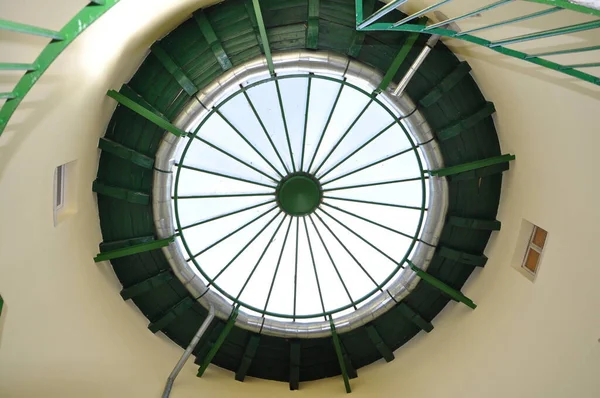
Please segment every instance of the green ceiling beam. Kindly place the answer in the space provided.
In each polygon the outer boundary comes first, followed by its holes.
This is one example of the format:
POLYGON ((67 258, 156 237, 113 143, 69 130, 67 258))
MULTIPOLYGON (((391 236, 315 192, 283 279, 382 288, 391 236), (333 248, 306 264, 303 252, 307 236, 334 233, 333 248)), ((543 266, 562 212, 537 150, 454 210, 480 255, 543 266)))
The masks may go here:
POLYGON ((368 325, 366 328, 367 333, 369 338, 378 351, 387 362, 391 362, 395 358, 393 353, 391 349, 384 343, 381 337, 376 329, 374 325, 368 325))
POLYGON ((132 149, 126 147, 120 144, 105 138, 100 138, 98 146, 103 152, 106 152, 144 168, 148 169, 152 169, 154 164, 154 159, 144 155, 132 149))
POLYGON ((164 239, 147 242, 109 251, 104 251, 97 255, 94 259, 95 262, 107 261, 110 260, 144 252, 146 252, 159 249, 167 246, 175 240, 174 236, 164 239))
POLYGON ((300 372, 301 348, 301 344, 298 339, 290 340, 290 363, 289 386, 290 390, 299 390, 300 372))
POLYGON ((154 113, 160 117, 164 119, 169 120, 162 112, 157 109, 127 84, 124 84, 118 92, 136 103, 154 113))
POLYGON ((484 159, 464 164, 458 165, 436 170, 429 171, 430 175, 439 177, 450 176, 454 176, 458 175, 459 179, 465 179, 481 177, 489 175, 489 173, 479 174, 475 171, 489 167, 501 165, 503 167, 493 170, 494 172, 508 170, 508 163, 516 158, 514 155, 506 154, 500 156, 484 159), (460 175, 464 173, 470 173, 463 176, 460 175))
POLYGON ((308 17, 306 33, 306 47, 310 49, 318 49, 319 24, 319 16, 320 0, 308 0, 308 17))
POLYGON ((162 46, 160 42, 157 42, 151 46, 151 53, 158 59, 163 66, 173 77, 186 92, 189 96, 193 96, 199 90, 196 86, 180 67, 165 50, 162 46))
POLYGON ((150 235, 150 236, 137 237, 133 238, 114 241, 102 242, 99 246, 100 252, 106 252, 111 251, 144 243, 147 243, 155 240, 154 236, 150 235))
POLYGON ((162 316, 155 321, 149 324, 148 328, 151 332, 155 333, 168 327, 176 318, 185 313, 188 309, 192 307, 195 301, 189 296, 187 296, 181 300, 170 308, 167 311, 163 312, 162 316))
POLYGON ((248 17, 250 21, 256 40, 260 49, 260 51, 264 53, 264 49, 259 31, 258 25, 252 2, 252 0, 246 0, 244 3, 248 17))
MULTIPOLYGON (((351 44, 348 50, 348 55, 355 58, 359 56, 366 34, 364 31, 354 30, 351 44)), ((357 3, 361 3, 361 11, 370 14, 374 11, 376 0, 363 0, 357 0, 357 3)), ((357 21, 359 20, 357 14, 357 21)))
POLYGON ((442 247, 438 250, 437 254, 444 258, 456 261, 465 264, 479 267, 483 267, 487 262, 488 258, 484 255, 476 255, 459 251, 446 247, 442 247))
POLYGON ((378 93, 379 92, 385 91, 397 73, 400 67, 407 57, 414 45, 418 38, 420 34, 414 32, 409 34, 398 53, 389 67, 383 79, 377 89, 378 93))
POLYGON ((6 71, 10 70, 21 71, 34 71, 38 69, 37 65, 33 64, 21 63, 0 63, 0 71, 6 71))
POLYGON ((244 352, 242 359, 238 368, 235 374, 235 380, 243 382, 248 371, 251 365, 257 351, 260 341, 260 334, 252 334, 249 339, 244 352))
POLYGON ((239 306, 236 306, 232 312, 225 326, 217 339, 205 357, 203 358, 202 363, 198 370, 197 377, 202 377, 205 371, 220 348, 233 328, 238 315, 239 306))
POLYGON ((416 272, 419 277, 424 281, 430 285, 436 288, 449 297, 458 302, 460 302, 472 309, 475 309, 477 306, 472 300, 465 296, 459 291, 446 284, 433 276, 422 270, 412 263, 413 262, 407 261, 411 269, 416 272))
POLYGON ((261 40, 263 47, 263 51, 267 60, 268 67, 271 75, 274 76, 275 74, 271 51, 266 30, 266 27, 264 22, 260 5, 260 0, 252 0, 256 19, 260 34, 261 40))
POLYGON ((427 333, 431 332, 435 328, 432 324, 424 319, 409 306, 403 302, 401 302, 395 307, 397 312, 404 318, 412 323, 427 333))
POLYGON ((92 190, 98 194, 116 199, 123 200, 133 204, 148 205, 150 202, 150 195, 146 193, 140 192, 135 191, 127 189, 108 185, 97 180, 93 182, 92 190))
POLYGON ((164 285, 169 282, 174 278, 173 274, 169 271, 164 271, 143 281, 129 287, 122 289, 120 293, 121 297, 126 300, 139 296, 155 289, 159 287, 164 285))
POLYGON ((343 356, 341 343, 338 335, 336 331, 335 326, 332 319, 330 314, 329 318, 332 335, 332 339, 334 347, 337 357, 339 365, 342 375, 346 392, 347 393, 351 393, 351 388, 349 380, 349 376, 346 367, 346 362, 343 356))
POLYGON ((6 20, 0 18, 0 30, 4 30, 33 35, 44 37, 59 41, 65 40, 65 36, 63 33, 30 25, 20 23, 6 20))
POLYGON ((460 62, 458 66, 439 83, 430 90, 419 102, 420 105, 424 107, 428 107, 434 104, 453 88, 464 78, 469 75, 471 68, 467 62, 460 62))
POLYGON ((499 231, 501 228, 501 222, 497 220, 490 220, 480 219, 466 218, 454 216, 450 216, 447 220, 447 225, 471 229, 480 230, 499 231))
POLYGON ((172 133, 177 136, 184 136, 186 133, 169 122, 169 121, 158 114, 138 104, 135 100, 131 99, 124 95, 113 90, 109 90, 107 93, 108 96, 114 99, 119 103, 124 106, 155 124, 159 127, 172 133))
POLYGON ((495 107, 493 103, 487 102, 482 108, 473 114, 455 122, 451 125, 442 129, 436 133, 439 140, 444 141, 457 136, 461 134, 462 132, 475 126, 482 121, 495 113, 495 107))
POLYGON ((222 69, 225 71, 231 69, 233 66, 221 43, 216 34, 210 22, 204 12, 201 11, 194 13, 194 17, 205 39, 208 43, 222 69))

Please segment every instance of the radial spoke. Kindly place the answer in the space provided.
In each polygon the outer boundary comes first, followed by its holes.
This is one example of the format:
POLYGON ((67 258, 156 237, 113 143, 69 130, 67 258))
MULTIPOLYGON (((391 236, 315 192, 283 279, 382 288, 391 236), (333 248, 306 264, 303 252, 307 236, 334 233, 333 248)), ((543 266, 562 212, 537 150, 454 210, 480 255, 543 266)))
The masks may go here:
POLYGON ((325 308, 319 280, 314 256, 311 242, 305 217, 304 216, 303 220, 309 248, 309 250, 314 271, 316 281, 320 300, 322 306, 323 314, 326 312, 325 308))
POLYGON ((235 127, 219 110, 215 108, 215 112, 231 127, 238 136, 244 140, 247 145, 253 149, 255 153, 259 155, 279 176, 283 177, 279 171, 254 145, 235 127))
POLYGON ((239 177, 231 176, 229 175, 195 167, 182 164, 177 164, 177 166, 187 169, 216 176, 225 178, 239 181, 248 183, 265 187, 273 189, 277 187, 270 185, 250 180, 239 177))
MULTIPOLYGON (((344 85, 342 82, 341 84, 329 114, 328 118, 322 131, 320 137, 308 168, 308 173, 311 170, 321 145, 327 129, 332 119, 332 117, 337 107, 344 85)), ((344 81, 345 83, 345 78, 344 81)))
POLYGON ((198 140, 228 157, 247 167, 264 176, 276 183, 279 182, 271 176, 257 168, 237 157, 233 155, 204 139, 197 136, 193 136, 193 138, 198 140))
MULTIPOLYGON (((286 175, 289 171, 267 130, 261 118, 256 109, 249 96, 244 89, 242 92, 252 110, 262 129, 271 146, 283 167, 286 173, 286 175)), ((279 176, 283 178, 283 175, 278 172, 279 176)), ((242 85, 239 86, 243 89, 242 85)))
POLYGON ((367 146, 377 138, 383 134, 396 124, 396 120, 387 126, 355 150, 345 157, 332 167, 319 178, 323 178, 349 159, 361 150, 367 146))
POLYGON ((240 256, 271 224, 281 213, 279 210, 269 221, 266 225, 262 227, 260 231, 254 235, 238 253, 222 268, 207 286, 209 287, 214 284, 214 283, 233 263, 240 256))
POLYGON ((240 291, 236 297, 236 302, 240 298, 243 292, 252 278, 256 270, 267 252, 274 240, 276 236, 287 217, 285 214, 284 216, 271 237, 267 243, 264 249, 245 282, 240 291))
POLYGON ((398 265, 398 263, 391 256, 387 255, 387 254, 360 235, 334 217, 325 210, 321 208, 320 210, 330 218, 350 232, 361 240, 375 250, 395 264, 398 265))
POLYGON ((269 193, 255 193, 233 194, 220 194, 198 195, 188 195, 180 196, 176 195, 171 198, 179 200, 182 199, 196 199, 219 198, 243 197, 245 197, 274 196, 274 191, 269 193))
POLYGON ((372 97, 350 125, 331 149, 328 153, 314 172, 315 176, 320 169, 324 166, 327 161, 350 132, 352 129, 364 114, 375 99, 372 97))
POLYGON ((191 257, 195 258, 221 243, 230 237, 237 233, 264 216, 274 210, 278 208, 277 207, 276 205, 265 212, 261 214, 245 224, 212 244, 196 254, 191 257))
POLYGON ((298 249, 299 243, 298 245, 299 237, 299 219, 300 218, 296 217, 296 233, 295 252, 295 256, 294 279, 294 292, 293 315, 293 320, 295 321, 296 314, 297 294, 297 282, 298 260, 298 249))
POLYGON ((407 209, 423 211, 427 211, 427 208, 425 208, 414 206, 401 205, 386 203, 370 201, 356 199, 346 198, 335 197, 325 196, 324 199, 331 199, 359 203, 383 206, 393 207, 407 209))
POLYGON ((295 160, 294 159, 291 143, 285 112, 283 105, 283 102, 280 88, 278 80, 275 80, 276 89, 282 118, 288 146, 289 154, 291 159, 293 171, 296 172, 295 160))
POLYGON ((416 177, 414 178, 402 179, 385 181, 372 183, 361 184, 334 188, 324 189, 323 192, 328 192, 342 190, 346 190, 351 189, 368 187, 375 186, 387 185, 391 184, 409 182, 420 181, 424 179, 428 179, 428 177, 416 177))
POLYGON ((413 151, 413 147, 408 149, 404 150, 388 156, 379 160, 344 174, 326 182, 322 183, 323 186, 330 183, 341 179, 357 173, 364 170, 382 163, 407 153, 413 151))
POLYGON ((271 296, 272 292, 278 273, 283 255, 291 227, 293 221, 293 217, 290 217, 290 221, 288 225, 284 239, 278 259, 272 282, 271 282, 268 294, 263 311, 266 312, 271 296))
POLYGON ((355 310, 358 309, 357 308, 351 295, 333 259, 328 248, 314 222, 313 218, 309 214, 309 218, 317 234, 322 245, 325 250, 328 257, 346 293, 355 310))
POLYGON ((198 222, 185 226, 177 231, 182 231, 191 228, 211 222, 237 214, 253 209, 269 204, 273 203, 275 200, 271 200, 261 203, 248 207, 217 216, 198 222))
POLYGON ((331 229, 324 221, 317 212, 315 215, 325 227, 329 232, 344 249, 356 263, 366 275, 373 283, 376 287, 380 288, 378 284, 375 280, 350 251, 347 247, 335 233, 331 229))
POLYGON ((304 165, 305 150, 306 144, 306 140, 308 120, 308 116, 310 104, 310 97, 312 81, 312 72, 308 78, 308 84, 306 100, 305 116, 303 136, 302 146, 301 157, 300 171, 303 171, 304 165))

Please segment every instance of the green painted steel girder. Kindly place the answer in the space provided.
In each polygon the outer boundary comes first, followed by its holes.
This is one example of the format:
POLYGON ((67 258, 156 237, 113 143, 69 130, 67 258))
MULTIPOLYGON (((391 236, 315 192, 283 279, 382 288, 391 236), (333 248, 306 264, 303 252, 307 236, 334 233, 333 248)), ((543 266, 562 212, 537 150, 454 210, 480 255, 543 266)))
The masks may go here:
POLYGON ((378 351, 386 361, 386 362, 390 362, 395 359, 394 355, 390 348, 384 343, 376 328, 372 325, 368 325, 366 328, 367 333, 369 338, 378 351))
POLYGON ((187 296, 181 300, 162 314, 162 316, 154 322, 150 323, 148 327, 151 332, 155 333, 166 328, 178 317, 184 313, 190 308, 192 307, 195 301, 191 297, 187 296))
POLYGON ((436 133, 437 136, 440 141, 444 141, 457 136, 461 134, 462 132, 475 126, 482 121, 495 113, 495 107, 493 103, 487 102, 482 108, 473 114, 455 122, 451 125, 442 129, 436 133))
POLYGON ((454 216, 450 216, 447 220, 447 225, 478 230, 482 230, 499 231, 501 228, 501 222, 497 220, 493 220, 477 219, 460 217, 454 216))
POLYGON ((116 199, 123 200, 133 204, 148 205, 150 202, 150 195, 146 193, 134 191, 128 189, 107 185, 97 180, 93 182, 92 191, 100 195, 102 195, 116 199))
POLYGON ((257 351, 260 341, 260 334, 252 334, 250 337, 245 349, 242 359, 238 368, 235 374, 235 379, 243 382, 248 371, 251 365, 257 351))
POLYGON ((459 251, 457 250, 446 247, 440 247, 437 254, 444 258, 456 261, 464 264, 481 267, 485 266, 487 262, 488 258, 484 255, 476 255, 459 251))
POLYGON ((253 0, 246 0, 244 3, 245 8, 253 30, 255 37, 261 52, 264 53, 264 48, 262 42, 256 17, 253 4, 253 0))
POLYGON ((275 74, 271 51, 266 30, 266 27, 264 22, 260 5, 260 0, 252 0, 253 6, 262 44, 264 53, 266 58, 269 70, 272 76, 276 75, 275 74))
POLYGON ((472 300, 465 296, 459 291, 455 289, 419 268, 411 262, 407 261, 411 269, 424 281, 432 286, 436 288, 454 300, 462 303, 474 310, 477 306, 472 300))
MULTIPOLYGON (((430 175, 440 177, 451 176, 476 170, 491 166, 502 164, 506 164, 516 158, 514 155, 506 154, 503 155, 476 161, 460 165, 448 167, 442 169, 429 171, 430 175)), ((478 177, 474 175, 472 178, 478 177)))
POLYGON ((238 315, 239 305, 233 309, 233 310, 225 326, 217 339, 209 351, 203 359, 200 367, 197 374, 197 377, 202 377, 205 371, 220 348, 233 328, 238 315))
POLYGON ((6 30, 15 32, 44 37, 59 41, 65 40, 65 36, 63 33, 30 25, 20 23, 6 20, 0 18, 0 30, 6 30))
POLYGON ((154 159, 144 155, 132 149, 126 147, 120 144, 105 138, 100 138, 98 147, 103 151, 111 154, 120 158, 131 162, 141 167, 148 169, 152 169, 154 164, 154 159))
POLYGON ((38 69, 37 65, 33 64, 23 63, 0 63, 0 71, 6 71, 10 70, 21 71, 34 71, 38 69))
POLYGON ((428 107, 434 104, 443 97, 444 94, 448 92, 460 82, 464 78, 469 75, 471 68, 467 62, 460 62, 454 70, 449 74, 439 83, 435 86, 424 96, 420 99, 419 104, 424 107, 428 107))
POLYGON ((174 277, 171 271, 164 271, 160 273, 143 281, 129 287, 122 289, 120 293, 121 297, 126 300, 136 297, 153 290, 171 281, 174 277))
POLYGON ((189 96, 193 96, 198 90, 198 88, 179 66, 165 50, 159 42, 157 42, 151 46, 151 51, 165 68, 186 92, 189 96))
POLYGON ((379 92, 385 91, 391 82, 413 47, 415 43, 419 36, 419 33, 412 32, 414 33, 409 34, 398 53, 391 64, 378 87, 377 90, 379 92))
MULTIPOLYGON (((366 34, 366 33, 356 29, 353 33, 353 37, 347 53, 350 56, 355 58, 359 56, 366 34)), ((364 0, 364 5, 362 0, 357 0, 357 3, 361 3, 362 11, 368 14, 372 13, 374 11, 376 0, 364 0)), ((357 15, 357 21, 359 20, 357 15)))
POLYGON ((205 39, 209 45, 222 69, 225 71, 231 69, 233 66, 221 43, 216 34, 210 22, 205 14, 201 11, 194 13, 194 17, 205 39))
POLYGON ((422 330, 427 333, 431 332, 434 328, 432 324, 424 319, 409 306, 403 302, 400 302, 394 309, 404 318, 411 322, 422 330))
POLYGON ((150 235, 150 236, 137 237, 133 238, 114 241, 102 242, 99 246, 100 252, 106 252, 128 247, 135 245, 151 242, 155 240, 154 236, 150 235))
POLYGON ((319 24, 319 16, 320 0, 308 0, 308 17, 306 35, 306 47, 310 49, 318 49, 319 24))
POLYGON ((345 387, 346 393, 351 393, 351 388, 349 380, 349 377, 346 366, 346 361, 343 355, 341 343, 338 335, 335 328, 331 314, 329 317, 331 330, 332 334, 332 339, 335 351, 337 356, 345 387))
POLYGON ((177 136, 184 136, 186 133, 169 122, 169 121, 158 114, 150 110, 124 95, 113 90, 109 90, 107 93, 108 96, 114 99, 122 105, 157 125, 159 127, 172 133, 177 136))
POLYGON ((301 343, 299 339, 295 339, 290 341, 290 363, 289 386, 290 390, 299 390, 300 372, 301 348, 301 343))
POLYGON ((144 252, 159 249, 167 246, 175 240, 174 236, 164 239, 156 240, 149 242, 138 244, 109 251, 104 251, 97 255, 94 259, 95 262, 98 262, 110 260, 144 252))
POLYGON ((166 116, 152 105, 132 88, 128 84, 124 84, 118 92, 123 95, 129 99, 133 101, 142 107, 145 108, 153 113, 166 120, 169 120, 166 116))

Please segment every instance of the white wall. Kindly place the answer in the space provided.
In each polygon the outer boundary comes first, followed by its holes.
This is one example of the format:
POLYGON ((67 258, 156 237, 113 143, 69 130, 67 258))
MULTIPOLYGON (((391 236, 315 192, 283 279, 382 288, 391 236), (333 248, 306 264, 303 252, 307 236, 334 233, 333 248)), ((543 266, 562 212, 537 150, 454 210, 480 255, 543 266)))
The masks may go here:
MULTIPOLYGON (((494 236, 486 254, 491 258, 485 269, 474 274, 463 291, 480 305, 475 311, 453 303, 434 321, 436 328, 430 335, 422 334, 396 352, 396 360, 390 364, 378 362, 359 371, 360 377, 352 381, 354 397, 402 396, 424 398, 440 396, 471 398, 567 397, 590 398, 600 396, 600 317, 598 312, 600 271, 593 241, 600 218, 595 169, 600 138, 596 114, 600 104, 600 93, 590 85, 575 84, 557 75, 494 56, 488 51, 458 44, 456 48, 471 64, 476 78, 487 98, 497 104, 497 124, 504 152, 516 153, 517 160, 506 174, 499 218, 503 223, 502 232, 494 236), (533 284, 511 267, 514 246, 523 217, 549 230, 547 249, 538 279, 533 284)), ((90 188, 97 170, 97 139, 102 135, 115 105, 103 95, 109 87, 117 88, 135 71, 150 43, 175 26, 204 1, 124 0, 97 22, 64 53, 31 92, 0 141, 0 291, 6 302, 3 334, 0 338, 0 397, 158 397, 166 377, 182 351, 165 338, 147 331, 147 320, 117 293, 121 289, 109 266, 92 263, 101 239, 95 200, 90 188), (52 219, 52 179, 55 166, 78 158, 79 212, 55 228, 52 219)), ((234 382, 232 374, 211 366, 202 379, 195 378, 196 367, 189 363, 178 380, 172 397, 223 396, 287 396, 287 385, 250 379, 243 383, 234 382)), ((85 2, 64 0, 58 5, 41 0, 0 0, 1 17, 58 28, 85 2)), ((294 395, 312 397, 345 395, 340 377, 301 385, 294 395)), ((38 44, 0 32, 0 54, 28 58, 38 44), (22 47, 10 44, 19 39, 22 47)))

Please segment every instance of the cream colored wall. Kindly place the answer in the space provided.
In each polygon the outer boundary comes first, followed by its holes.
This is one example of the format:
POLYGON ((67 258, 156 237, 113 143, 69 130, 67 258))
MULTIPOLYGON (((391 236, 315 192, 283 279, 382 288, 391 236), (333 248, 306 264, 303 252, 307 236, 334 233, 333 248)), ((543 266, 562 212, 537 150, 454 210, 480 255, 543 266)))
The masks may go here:
MULTIPOLYGON (((423 333, 396 352, 396 360, 390 364, 378 362, 359 371, 360 377, 352 381, 354 397, 405 396, 414 398, 447 397, 477 398, 564 397, 592 398, 600 395, 600 319, 598 315, 600 270, 593 241, 600 218, 595 170, 600 139, 596 115, 600 104, 600 93, 590 85, 572 84, 562 78, 559 86, 551 81, 556 75, 492 56, 487 51, 457 44, 456 49, 472 64, 474 75, 488 99, 497 104, 496 120, 504 152, 517 153, 517 160, 506 174, 499 218, 504 224, 501 233, 495 234, 487 251, 489 265, 472 276, 463 291, 480 305, 475 311, 451 303, 434 322, 436 329, 429 335, 423 333), (523 217, 549 230, 550 236, 539 276, 533 284, 511 267, 514 246, 523 217)), ((92 261, 101 240, 96 203, 90 188, 97 169, 97 140, 102 134, 116 104, 104 96, 105 91, 126 81, 139 64, 151 42, 174 27, 204 1, 123 0, 72 45, 37 84, 0 141, 0 292, 6 300, 3 333, 0 337, 0 397, 158 397, 166 377, 183 351, 164 337, 148 332, 146 318, 118 295, 120 285, 109 267, 92 261), (55 166, 78 158, 79 212, 55 228, 52 217, 52 179, 55 166)), ((231 373, 211 366, 202 379, 195 378, 196 367, 188 363, 177 382, 172 397, 300 396, 313 397, 344 396, 341 378, 301 384, 301 391, 289 393, 285 384, 250 379, 243 383, 235 382, 231 373)), ((41 0, 18 1, 0 0, 1 17, 58 28, 85 2, 64 0, 58 5, 41 0)), ((28 58, 37 44, 11 34, 0 33, 0 54, 28 58)))

